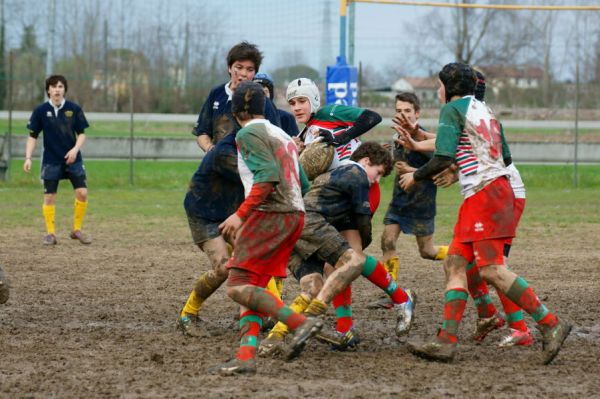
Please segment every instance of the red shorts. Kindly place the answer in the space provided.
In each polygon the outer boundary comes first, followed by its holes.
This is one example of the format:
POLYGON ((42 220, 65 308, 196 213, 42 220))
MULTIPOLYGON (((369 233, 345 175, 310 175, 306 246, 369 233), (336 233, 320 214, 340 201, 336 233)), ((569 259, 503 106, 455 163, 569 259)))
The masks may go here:
POLYGON ((374 215, 378 208, 380 203, 381 197, 381 191, 379 182, 375 182, 370 186, 369 193, 369 199, 370 207, 372 215, 374 215))
MULTIPOLYGON (((525 198, 515 198, 514 207, 514 217, 515 231, 518 226, 521 217, 524 211, 526 200, 525 198)), ((505 244, 510 245, 512 245, 513 237, 510 238, 505 241, 505 244)))
POLYGON ((482 267, 490 265, 504 265, 504 239, 495 239, 485 240, 467 243, 458 242, 455 236, 448 250, 448 255, 458 255, 464 258, 468 263, 472 263, 474 259, 478 267, 482 267))
POLYGON ((226 266, 228 268, 246 269, 260 275, 286 277, 286 270, 290 255, 302 231, 304 223, 304 212, 294 212, 286 213, 253 211, 237 233, 236 239, 234 243, 234 254, 226 266))
POLYGON ((499 177, 489 184, 483 189, 465 200, 459 210, 458 219, 454 229, 454 241, 466 243, 502 238, 504 241, 515 236, 514 195, 507 178, 499 177))

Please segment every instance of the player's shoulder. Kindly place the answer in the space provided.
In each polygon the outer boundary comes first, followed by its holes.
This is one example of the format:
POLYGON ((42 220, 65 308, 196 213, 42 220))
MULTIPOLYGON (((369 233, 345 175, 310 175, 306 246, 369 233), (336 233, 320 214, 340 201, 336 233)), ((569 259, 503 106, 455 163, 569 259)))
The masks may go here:
POLYGON ((82 110, 81 106, 74 102, 69 100, 65 100, 65 104, 63 105, 63 109, 68 110, 77 111, 77 112, 82 110))
POLYGON ((42 113, 48 111, 52 111, 52 108, 48 101, 46 101, 42 103, 37 105, 33 110, 33 114, 37 114, 42 113))

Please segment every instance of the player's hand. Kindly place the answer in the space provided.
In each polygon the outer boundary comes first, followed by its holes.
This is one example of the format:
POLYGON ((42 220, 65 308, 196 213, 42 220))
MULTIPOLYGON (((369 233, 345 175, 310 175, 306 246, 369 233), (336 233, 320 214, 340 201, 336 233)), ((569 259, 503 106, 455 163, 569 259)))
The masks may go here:
POLYGON ((230 216, 222 223, 219 226, 219 230, 222 235, 227 239, 232 242, 234 242, 236 237, 237 232, 243 223, 242 219, 235 213, 230 216))
POLYGON ((30 172, 32 164, 32 160, 28 158, 29 159, 25 159, 23 166, 23 170, 28 173, 30 172))
POLYGON ((301 138, 296 136, 295 135, 292 139, 297 147, 298 153, 300 153, 304 150, 305 146, 305 145, 301 138))
POLYGON ((407 162, 401 161, 396 161, 394 165, 397 174, 400 175, 413 172, 416 171, 416 168, 410 166, 407 162))
POLYGON ((393 126, 397 133, 396 137, 395 142, 409 151, 418 151, 418 144, 413 138, 408 131, 399 126, 393 126))
POLYGON ((392 144, 390 143, 385 143, 381 144, 384 149, 388 151, 391 151, 392 149, 392 144))
POLYGON ((458 176, 456 172, 456 165, 452 165, 433 177, 432 179, 435 185, 439 187, 446 188, 458 181, 458 176))
POLYGON ((408 191, 415 185, 414 174, 413 172, 409 173, 406 173, 400 176, 399 177, 399 184, 401 188, 405 191, 408 191))
POLYGON ((322 142, 323 142, 329 145, 333 145, 336 146, 340 144, 335 141, 335 136, 328 130, 323 129, 319 129, 319 137, 321 137, 322 142))
POLYGON ((412 123, 404 114, 400 114, 400 115, 393 118, 392 121, 395 124, 393 125, 399 127, 408 133, 411 137, 415 137, 419 132, 419 128, 418 123, 412 123))
POLYGON ((77 149, 73 148, 68 152, 67 153, 64 158, 66 162, 67 165, 73 164, 75 162, 77 155, 79 151, 77 149))

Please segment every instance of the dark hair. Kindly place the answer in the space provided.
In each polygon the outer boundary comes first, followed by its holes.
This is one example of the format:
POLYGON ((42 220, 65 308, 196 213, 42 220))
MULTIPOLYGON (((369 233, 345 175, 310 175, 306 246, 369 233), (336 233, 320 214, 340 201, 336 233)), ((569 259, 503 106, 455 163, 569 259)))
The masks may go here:
POLYGON ((234 92, 232 98, 232 113, 239 119, 243 121, 251 119, 253 115, 264 115, 265 103, 265 96, 261 85, 255 82, 249 81, 243 81, 238 86, 234 92))
POLYGON ((258 73, 263 57, 262 53, 259 50, 257 46, 246 41, 237 44, 230 49, 227 56, 227 63, 229 68, 237 61, 243 61, 248 60, 253 62, 258 73))
POLYGON ((419 99, 416 94, 415 94, 411 92, 399 92, 395 97, 395 102, 399 101, 411 103, 414 107, 414 109, 416 112, 420 110, 420 103, 419 99))
POLYGON ((350 159, 353 161, 357 162, 361 159, 367 157, 373 166, 384 165, 384 176, 388 175, 392 172, 393 163, 390 151, 386 150, 383 146, 375 142, 364 142, 353 152, 350 159))
POLYGON ((455 62, 445 65, 439 73, 439 79, 444 85, 446 96, 446 102, 449 102, 453 96, 462 96, 474 94, 477 79, 473 70, 469 65, 455 62))
POLYGON ((52 75, 46 79, 45 84, 46 93, 48 93, 50 86, 55 86, 60 82, 64 85, 65 89, 65 94, 68 90, 68 86, 67 81, 65 77, 61 75, 52 75))

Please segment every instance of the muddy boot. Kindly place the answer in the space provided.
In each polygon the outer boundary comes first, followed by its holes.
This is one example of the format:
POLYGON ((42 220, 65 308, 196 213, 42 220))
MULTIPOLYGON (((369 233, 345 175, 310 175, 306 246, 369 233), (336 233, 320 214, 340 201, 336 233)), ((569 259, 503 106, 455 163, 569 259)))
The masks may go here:
POLYGON ((257 353, 259 357, 274 357, 282 353, 285 347, 284 336, 280 334, 276 333, 270 333, 265 339, 261 341, 257 349, 257 353))
POLYGON ((409 352, 419 357, 429 360, 444 362, 451 362, 454 358, 456 354, 456 344, 444 341, 437 337, 427 342, 408 342, 407 345, 409 352))
POLYGON ((353 328, 345 333, 343 333, 336 331, 330 331, 324 332, 323 330, 316 334, 315 338, 320 341, 330 345, 330 349, 334 351, 340 351, 353 350, 357 347, 360 342, 360 338, 353 328))
POLYGON ((550 364, 561 348, 564 341, 571 332, 572 327, 569 323, 559 320, 556 326, 552 328, 541 326, 538 327, 542 334, 543 360, 543 364, 550 364))
POLYGON ((504 326, 505 320, 497 313, 492 316, 488 318, 479 318, 477 321, 476 331, 472 336, 473 340, 480 342, 491 332, 504 326))
POLYGON ((299 356, 305 346, 307 341, 321 331, 323 324, 322 320, 314 317, 307 317, 306 321, 296 329, 289 345, 285 349, 285 358, 289 361, 299 356))
POLYGON ((196 337, 200 335, 199 328, 199 322, 198 317, 190 314, 184 314, 179 316, 176 322, 176 327, 184 336, 189 337, 196 337))
POLYGON ((0 304, 2 304, 8 301, 9 297, 9 285, 3 270, 0 266, 0 304))
POLYGON ((523 346, 530 346, 533 344, 534 340, 530 330, 522 331, 510 328, 510 332, 503 337, 498 345, 500 347, 523 346))
POLYGON ((407 301, 401 304, 395 304, 394 307, 397 312, 397 323, 395 331, 397 336, 402 336, 408 334, 412 325, 414 318, 414 310, 416 306, 417 297, 415 293, 410 290, 405 290, 408 297, 407 301))
POLYGON ((218 374, 222 376, 247 375, 255 375, 257 370, 256 366, 256 362, 254 358, 244 361, 235 358, 228 361, 223 364, 208 369, 208 373, 213 374, 218 374))

